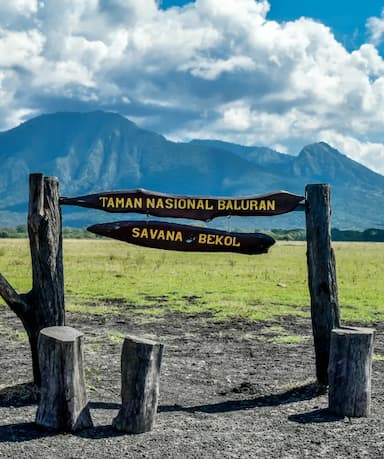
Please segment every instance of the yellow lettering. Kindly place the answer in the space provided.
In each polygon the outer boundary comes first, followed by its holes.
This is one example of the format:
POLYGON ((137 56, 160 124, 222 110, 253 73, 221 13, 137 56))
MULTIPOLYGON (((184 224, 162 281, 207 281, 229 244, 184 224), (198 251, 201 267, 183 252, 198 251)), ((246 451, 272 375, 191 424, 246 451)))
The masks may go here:
POLYGON ((125 202, 125 208, 130 208, 130 210, 133 206, 133 203, 131 198, 128 197, 125 202))
POLYGON ((176 232, 175 241, 179 241, 182 242, 183 240, 182 236, 182 232, 180 231, 178 231, 176 232))
POLYGON ((220 235, 216 235, 215 245, 223 245, 223 237, 225 236, 220 235))
POLYGON ((256 200, 251 200, 250 203, 250 210, 253 211, 257 211, 258 209, 258 201, 256 200))
POLYGON ((115 197, 115 207, 118 208, 121 206, 122 207, 124 207, 124 198, 121 198, 115 197))
POLYGON ((132 229, 132 237, 136 238, 140 237, 140 228, 135 227, 133 228, 132 229))
POLYGON ((267 210, 274 210, 272 211, 276 210, 275 207, 275 200, 268 200, 267 203, 267 210))
POLYGON ((218 210, 225 210, 225 202, 227 201, 223 200, 218 200, 218 210))
POLYGON ((224 239, 224 245, 227 246, 231 246, 232 244, 232 237, 230 236, 225 236, 224 239))
POLYGON ((235 236, 226 235, 226 236, 222 235, 210 234, 199 234, 198 241, 199 244, 208 245, 217 245, 222 246, 222 245, 226 246, 241 247, 240 243, 235 236))
POLYGON ((236 237, 233 237, 233 244, 231 244, 235 247, 240 247, 240 242, 238 242, 236 237))
POLYGON ((249 211, 249 200, 242 200, 241 203, 241 210, 247 211, 248 209, 249 211))
POLYGON ((102 201, 102 207, 103 209, 106 205, 106 203, 108 199, 108 197, 102 196, 100 196, 99 199, 100 200, 102 201))
POLYGON ((172 198, 166 198, 165 201, 165 205, 166 209, 173 209, 174 207, 174 202, 172 198))
POLYGON ((210 204, 208 199, 206 199, 205 202, 205 210, 213 210, 214 208, 213 204, 210 204))
POLYGON ((193 199, 188 199, 187 202, 187 208, 190 209, 195 209, 196 207, 196 201, 193 199))
POLYGON ((162 198, 158 198, 156 203, 156 207, 157 209, 160 208, 164 208, 163 198, 162 200, 162 198))
POLYGON ((173 231, 167 230, 166 233, 166 238, 167 242, 168 240, 173 241, 175 240, 175 231, 173 231))
POLYGON ((115 206, 113 197, 109 197, 111 198, 108 198, 107 208, 114 208, 115 206))
POLYGON ((179 200, 178 201, 178 209, 182 210, 186 209, 186 201, 185 199, 181 199, 179 200))
POLYGON ((259 208, 260 212, 261 210, 265 211, 266 209, 266 204, 265 200, 261 200, 259 203, 259 208))
POLYGON ((142 208, 142 199, 141 197, 139 198, 134 198, 134 208, 142 208))
POLYGON ((196 206, 196 209, 199 209, 204 210, 205 209, 204 202, 202 199, 198 199, 196 206))
POLYGON ((147 196, 146 201, 146 205, 147 209, 155 209, 156 207, 156 205, 155 198, 148 198, 147 196))
POLYGON ((147 238, 148 240, 148 230, 147 228, 143 228, 141 232, 141 233, 140 237, 143 238, 147 238))
POLYGON ((205 234, 200 233, 198 239, 198 243, 201 244, 206 244, 207 242, 207 235, 205 234))
POLYGON ((234 203, 234 210, 241 210, 241 203, 242 201, 235 200, 234 203))
POLYGON ((215 235, 211 234, 208 234, 207 237, 207 244, 210 245, 215 245, 215 239, 216 241, 215 235))

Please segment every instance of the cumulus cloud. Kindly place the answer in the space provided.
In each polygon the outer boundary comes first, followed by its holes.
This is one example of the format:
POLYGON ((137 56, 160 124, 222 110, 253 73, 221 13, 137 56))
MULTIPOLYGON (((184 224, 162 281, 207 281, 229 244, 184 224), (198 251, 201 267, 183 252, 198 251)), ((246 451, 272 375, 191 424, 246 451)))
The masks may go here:
POLYGON ((15 16, 22 16, 27 17, 37 12, 38 6, 38 0, 13 0, 9 1, 1 2, 0 7, 0 15, 3 16, 7 15, 8 20, 13 20, 15 16))
POLYGON ((330 130, 320 132, 319 137, 341 151, 348 152, 348 155, 357 161, 364 164, 373 170, 380 173, 380 169, 377 164, 384 164, 384 149, 382 143, 365 141, 359 141, 356 137, 347 136, 335 131, 330 130))
POLYGON ((39 58, 42 51, 45 39, 43 35, 36 30, 33 29, 25 31, 11 31, 0 29, 0 68, 4 69, 19 66, 25 69, 31 68, 34 61, 39 58))
POLYGON ((0 129, 6 129, 35 113, 72 109, 81 110, 100 108, 118 111, 141 124, 175 139, 188 140, 194 137, 217 138, 247 144, 278 145, 280 150, 297 153, 296 146, 320 140, 328 141, 348 155, 384 174, 384 165, 382 136, 384 104, 384 61, 377 47, 383 35, 384 17, 367 20, 370 41, 350 53, 337 41, 329 27, 307 18, 281 23, 268 19, 270 2, 259 0, 197 0, 180 8, 161 10, 156 0, 65 0, 58 2, 26 0, 16 0, 0 8, 0 129))

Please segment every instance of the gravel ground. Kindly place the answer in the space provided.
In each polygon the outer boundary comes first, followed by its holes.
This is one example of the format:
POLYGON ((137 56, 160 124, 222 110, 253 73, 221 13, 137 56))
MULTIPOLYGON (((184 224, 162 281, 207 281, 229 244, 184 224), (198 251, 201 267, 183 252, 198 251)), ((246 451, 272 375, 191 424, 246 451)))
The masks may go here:
MULTIPOLYGON (((372 414, 369 418, 346 419, 331 415, 327 410, 327 396, 314 382, 314 360, 310 321, 296 318, 282 318, 272 323, 252 323, 245 320, 236 320, 218 324, 201 315, 190 316, 173 314, 162 318, 152 319, 133 314, 131 319, 121 316, 89 316, 68 313, 66 323, 85 333, 85 362, 88 393, 94 428, 74 434, 58 434, 38 429, 34 423, 36 408, 36 392, 31 382, 31 365, 28 346, 19 321, 5 306, 0 311, 0 458, 93 458, 326 458, 384 458, 384 361, 374 360, 372 414), (165 344, 162 368, 159 407, 154 430, 138 435, 126 435, 112 430, 111 423, 119 410, 121 334, 131 333, 157 339, 165 344), (288 344, 279 341, 277 327, 283 327, 287 335, 303 336, 302 342, 288 344)), ((375 324, 377 330, 375 353, 384 355, 383 325, 375 324)))

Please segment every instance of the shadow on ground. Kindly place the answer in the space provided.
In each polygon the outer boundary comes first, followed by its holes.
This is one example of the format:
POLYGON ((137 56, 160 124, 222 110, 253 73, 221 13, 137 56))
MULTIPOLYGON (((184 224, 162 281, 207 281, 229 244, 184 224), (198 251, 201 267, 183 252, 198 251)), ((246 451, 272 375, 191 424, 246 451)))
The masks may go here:
MULTIPOLYGON (((212 404, 205 404, 187 407, 179 405, 164 405, 159 407, 158 412, 163 413, 179 411, 189 413, 201 412, 206 413, 221 413, 252 409, 260 407, 272 407, 305 400, 310 400, 324 394, 325 388, 314 383, 298 387, 279 394, 266 395, 251 399, 241 400, 229 400, 212 404)), ((26 423, 12 424, 0 426, 0 442, 23 442, 61 434, 54 431, 46 430, 39 427, 33 422, 26 423)), ((9 407, 20 407, 37 403, 38 392, 32 382, 2 389, 0 393, 0 406, 9 407)), ((288 420, 303 424, 308 423, 333 422, 341 420, 342 418, 331 414, 326 410, 317 410, 312 412, 289 416, 288 420)), ((110 425, 102 425, 74 433, 74 435, 84 438, 100 439, 120 436, 125 434, 116 430, 110 425)), ((89 409, 117 409, 121 406, 116 403, 102 402, 89 402, 89 409)))
POLYGON ((305 413, 292 415, 288 416, 288 420, 294 422, 301 424, 318 423, 324 423, 335 422, 343 420, 345 417, 336 415, 330 413, 328 409, 318 409, 313 411, 305 413))
POLYGON ((181 411, 191 413, 197 412, 210 413, 220 413, 244 410, 260 407, 272 407, 305 400, 310 400, 324 394, 325 390, 324 386, 313 383, 291 389, 285 392, 278 394, 266 395, 255 398, 243 400, 230 400, 212 404, 207 404, 188 407, 184 407, 180 405, 172 405, 160 406, 159 411, 162 412, 170 412, 181 411))
POLYGON ((32 382, 27 382, 29 383, 24 383, 6 387, 0 389, 0 407, 20 407, 32 405, 38 403, 39 393, 37 386, 32 382))

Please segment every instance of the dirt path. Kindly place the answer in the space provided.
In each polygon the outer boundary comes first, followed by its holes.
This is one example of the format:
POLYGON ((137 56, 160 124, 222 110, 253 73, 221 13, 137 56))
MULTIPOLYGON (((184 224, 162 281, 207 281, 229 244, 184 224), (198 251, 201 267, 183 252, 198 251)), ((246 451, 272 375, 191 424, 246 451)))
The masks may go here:
MULTIPOLYGON (((327 398, 314 383, 314 361, 309 320, 283 318, 274 323, 253 323, 243 320, 220 323, 213 322, 202 316, 171 315, 160 319, 143 321, 143 316, 134 316, 131 320, 116 316, 103 317, 68 314, 67 323, 86 334, 85 361, 90 406, 95 427, 77 434, 59 435, 38 430, 34 424, 36 404, 31 393, 29 348, 17 318, 5 307, 0 309, 0 458, 7 458, 152 458, 365 458, 382 458, 384 454, 384 361, 375 361, 373 376, 373 412, 370 418, 348 420, 335 417, 326 412, 327 398), (159 339, 166 344, 162 368, 159 410, 154 431, 136 436, 121 435, 109 426, 119 407, 121 335, 125 333, 133 333, 159 339), (283 342, 296 340, 291 335, 303 337, 298 343, 283 342), (284 327, 286 338, 281 339, 281 329, 276 327, 284 327)), ((384 355, 383 327, 378 324, 375 353, 384 355)))

